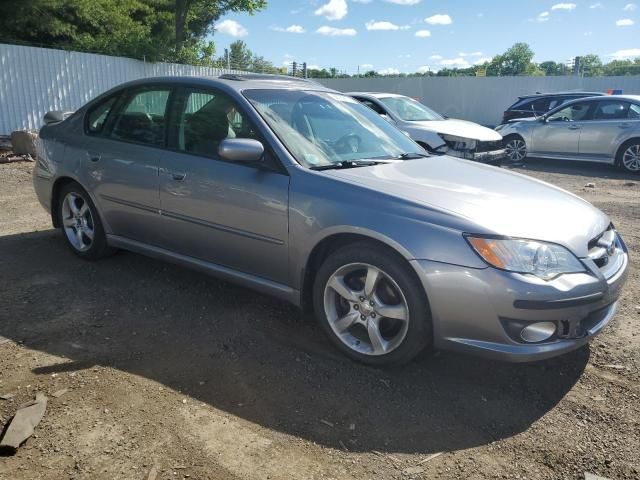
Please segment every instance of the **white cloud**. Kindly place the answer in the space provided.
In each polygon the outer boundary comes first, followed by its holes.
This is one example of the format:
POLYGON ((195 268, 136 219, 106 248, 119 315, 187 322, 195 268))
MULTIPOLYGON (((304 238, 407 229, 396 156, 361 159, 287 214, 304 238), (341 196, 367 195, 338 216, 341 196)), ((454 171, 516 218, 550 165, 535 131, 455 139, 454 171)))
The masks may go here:
POLYGON ((594 4, 593 4, 589 6, 589 9, 598 9, 603 8, 603 5, 599 2, 594 4))
POLYGON ((310 65, 308 65, 307 68, 309 70, 320 70, 323 68, 318 65, 314 64, 310 65))
POLYGON ((300 34, 301 33, 305 33, 306 31, 302 26, 293 24, 285 28, 276 26, 277 27, 272 27, 272 30, 279 32, 296 33, 300 34))
POLYGON ((430 59, 433 60, 441 60, 444 58, 440 55, 436 55, 438 54, 430 56, 430 59))
POLYGON ((637 9, 637 5, 633 3, 630 3, 624 6, 623 11, 627 11, 629 12, 634 11, 637 9))
POLYGON ((216 31, 230 35, 234 37, 243 37, 248 35, 248 30, 236 21, 227 19, 217 23, 214 27, 216 31))
POLYGON ((357 3, 363 4, 367 4, 371 3, 372 0, 352 0, 352 2, 357 3))
POLYGON ((347 15, 348 11, 346 0, 328 0, 330 1, 313 12, 317 16, 323 16, 329 20, 339 20, 343 18, 347 15))
POLYGON ((428 30, 419 30, 415 32, 415 36, 421 38, 426 38, 431 36, 431 32, 428 30))
POLYGON ((408 6, 415 5, 421 2, 421 0, 385 0, 386 2, 395 4, 400 5, 408 6))
POLYGON ((358 65, 363 69, 367 69, 366 70, 373 68, 374 65, 372 64, 360 64, 362 65, 358 65))
POLYGON ((544 22, 549 20, 549 15, 550 15, 548 11, 547 11, 540 13, 537 18, 538 21, 540 22, 544 22))
POLYGON ((426 66, 421 66, 415 71, 418 73, 426 73, 430 71, 431 71, 431 69, 430 67, 425 65, 426 66))
POLYGON ((612 57, 617 60, 640 58, 640 48, 635 48, 631 49, 627 49, 619 50, 608 56, 612 57))
POLYGON ((472 56, 481 57, 483 54, 483 52, 478 51, 476 52, 467 53, 465 52, 458 53, 458 56, 463 57, 474 57, 472 56))
POLYGON ((459 58, 448 59, 444 59, 439 62, 441 66, 450 67, 458 67, 465 68, 470 66, 468 62, 463 58, 461 57, 457 57, 459 58))
POLYGON ((316 30, 316 33, 321 34, 327 36, 355 36, 358 32, 352 28, 337 28, 326 26, 322 26, 316 30))
POLYGON ((431 25, 447 25, 452 24, 452 18, 447 14, 435 14, 435 15, 428 17, 424 19, 425 22, 431 25))
POLYGON ((631 19, 621 19, 616 21, 616 26, 621 27, 631 26, 634 25, 635 22, 631 19))
POLYGON ((387 69, 379 70, 378 72, 379 74, 384 75, 396 75, 400 73, 400 72, 398 69, 394 68, 385 68, 387 69))
POLYGON ((386 31, 390 31, 405 30, 410 28, 409 24, 400 26, 388 21, 377 21, 371 20, 365 24, 367 30, 372 31, 379 31, 377 30, 386 31))
POLYGON ((557 10, 562 10, 571 11, 575 9, 577 5, 574 3, 560 3, 553 5, 551 8, 552 11, 557 10))
POLYGON ((474 65, 481 65, 492 61, 492 58, 490 57, 483 57, 473 61, 474 65))

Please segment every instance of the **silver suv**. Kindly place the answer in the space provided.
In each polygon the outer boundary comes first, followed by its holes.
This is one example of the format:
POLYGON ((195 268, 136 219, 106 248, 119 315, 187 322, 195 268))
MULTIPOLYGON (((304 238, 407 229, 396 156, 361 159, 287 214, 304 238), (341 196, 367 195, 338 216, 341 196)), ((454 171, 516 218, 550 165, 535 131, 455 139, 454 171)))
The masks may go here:
POLYGON ((455 349, 512 361, 528 361, 560 354, 584 345, 610 321, 627 274, 628 257, 625 245, 606 215, 574 195, 527 177, 458 158, 428 155, 426 151, 366 106, 349 97, 310 82, 261 76, 225 76, 218 78, 175 77, 139 80, 110 90, 69 116, 51 112, 42 130, 34 182, 37 195, 75 254, 86 259, 98 259, 120 248, 175 262, 276 296, 313 312, 333 343, 351 358, 374 365, 406 362, 428 347, 455 349))

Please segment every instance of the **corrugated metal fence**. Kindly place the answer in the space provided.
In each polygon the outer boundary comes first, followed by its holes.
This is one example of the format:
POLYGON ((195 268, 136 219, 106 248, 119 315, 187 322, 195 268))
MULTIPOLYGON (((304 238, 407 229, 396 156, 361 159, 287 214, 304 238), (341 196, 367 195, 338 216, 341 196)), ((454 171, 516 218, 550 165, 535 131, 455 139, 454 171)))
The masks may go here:
MULTIPOLYGON (((50 110, 74 110, 101 93, 123 82, 146 77, 174 75, 218 75, 226 72, 218 69, 166 63, 148 63, 127 58, 22 46, 0 44, 0 134, 7 134, 14 130, 39 128, 45 113, 50 110)), ((434 109, 451 117, 467 119, 486 125, 497 125, 503 112, 518 96, 538 91, 545 92, 576 90, 605 91, 611 88, 622 89, 625 93, 640 94, 640 76, 587 78, 567 77, 460 77, 364 78, 320 80, 327 86, 343 91, 377 91, 399 93, 417 98, 434 109)))
POLYGON ((123 82, 146 77, 179 75, 196 76, 210 76, 228 72, 219 69, 167 63, 148 63, 127 58, 41 48, 0 44, 0 134, 7 134, 14 130, 40 128, 45 112, 52 110, 74 110, 101 93, 123 82))
POLYGON ((584 91, 605 92, 611 89, 622 89, 625 94, 640 94, 640 76, 605 77, 583 78, 566 76, 568 77, 423 77, 395 78, 391 77, 375 78, 324 79, 320 82, 331 88, 341 91, 368 91, 398 93, 416 98, 437 111, 453 118, 460 118, 477 122, 486 125, 495 125, 499 123, 504 110, 514 103, 518 96, 537 92, 584 91))

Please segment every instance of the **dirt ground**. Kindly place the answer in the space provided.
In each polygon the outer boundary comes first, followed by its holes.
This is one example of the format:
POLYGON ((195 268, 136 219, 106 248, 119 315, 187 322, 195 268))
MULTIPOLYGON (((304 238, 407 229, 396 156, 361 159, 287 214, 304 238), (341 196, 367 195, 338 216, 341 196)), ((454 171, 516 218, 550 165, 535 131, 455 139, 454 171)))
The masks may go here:
MULTIPOLYGON (((5 479, 403 479, 467 478, 578 479, 588 472, 611 478, 640 479, 640 273, 633 267, 616 319, 590 346, 563 357, 535 364, 513 365, 446 353, 427 356, 403 368, 382 370, 356 365, 335 352, 314 322, 303 320, 297 310, 282 302, 176 266, 125 252, 96 263, 83 262, 71 253, 36 200, 31 184, 31 163, 0 164, 0 394, 15 393, 13 400, 0 400, 0 427, 10 419, 18 405, 33 399, 37 390, 50 396, 46 415, 34 434, 14 456, 0 457, 0 478, 5 479), (50 395, 63 389, 69 391, 57 399, 50 395)), ((561 186, 589 200, 609 214, 627 242, 634 265, 640 264, 640 178, 593 165, 532 162, 520 171, 561 186)))

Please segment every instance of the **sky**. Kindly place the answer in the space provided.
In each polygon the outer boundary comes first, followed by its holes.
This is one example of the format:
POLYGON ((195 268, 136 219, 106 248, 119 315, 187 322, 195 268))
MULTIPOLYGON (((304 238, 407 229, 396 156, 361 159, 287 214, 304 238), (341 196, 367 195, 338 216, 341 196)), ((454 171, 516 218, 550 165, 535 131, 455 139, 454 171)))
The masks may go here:
POLYGON ((552 60, 564 63, 572 57, 592 53, 600 55, 606 61, 618 58, 640 57, 640 1, 614 0, 564 2, 540 0, 309 0, 267 0, 267 8, 255 14, 230 13, 216 22, 213 36, 218 54, 233 41, 243 39, 252 51, 279 66, 294 61, 305 62, 311 67, 328 68, 333 67, 350 74, 374 69, 382 73, 411 72, 468 66, 482 62, 504 51, 517 42, 527 42, 536 54, 534 61, 552 60))

